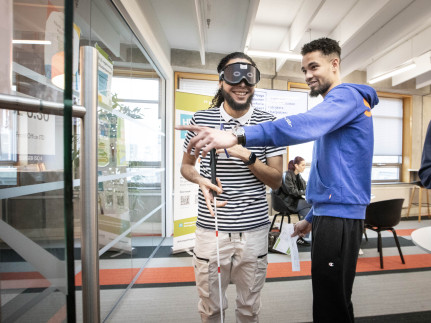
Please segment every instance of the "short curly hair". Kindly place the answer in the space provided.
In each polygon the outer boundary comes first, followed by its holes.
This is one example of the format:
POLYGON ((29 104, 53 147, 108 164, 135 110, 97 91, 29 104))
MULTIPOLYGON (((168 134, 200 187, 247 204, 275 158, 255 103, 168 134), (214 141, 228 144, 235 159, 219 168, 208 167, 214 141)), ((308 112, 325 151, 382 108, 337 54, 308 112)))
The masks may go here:
POLYGON ((301 53, 303 56, 311 52, 318 51, 320 51, 326 56, 333 54, 336 54, 340 59, 341 55, 341 49, 338 43, 339 42, 329 38, 321 38, 314 40, 304 45, 301 50, 301 53))

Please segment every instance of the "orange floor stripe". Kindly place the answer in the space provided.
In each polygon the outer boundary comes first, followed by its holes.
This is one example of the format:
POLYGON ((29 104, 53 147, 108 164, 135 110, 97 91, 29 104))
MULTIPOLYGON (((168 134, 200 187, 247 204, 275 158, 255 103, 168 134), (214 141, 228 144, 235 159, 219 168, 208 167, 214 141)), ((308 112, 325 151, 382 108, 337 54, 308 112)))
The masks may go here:
POLYGON ((13 279, 11 280, 2 281, 0 285, 0 286, 2 290, 11 289, 16 289, 37 288, 47 288, 51 286, 51 284, 48 280, 44 279, 13 279))
POLYGON ((375 257, 361 258, 358 259, 357 272, 381 271, 382 270, 391 270, 410 269, 431 267, 431 254, 408 255, 404 255, 405 264, 402 264, 401 259, 399 255, 393 256, 384 256, 384 250, 383 253, 383 259, 384 269, 380 269, 380 262, 379 257, 375 257))
POLYGON ((155 283, 163 283, 186 282, 194 282, 195 280, 194 272, 193 267, 176 267, 174 271, 172 271, 172 268, 166 267, 161 268, 146 268, 136 282, 136 283, 140 284, 155 283))
POLYGON ((397 235, 400 236, 410 236, 412 232, 416 230, 417 229, 402 229, 398 230, 395 230, 397 235))
MULTIPOLYGON (((402 264, 399 256, 384 256, 384 269, 380 269, 379 257, 363 258, 358 258, 357 272, 383 271, 409 269, 431 267, 431 254, 422 254, 420 255, 408 255, 404 256, 406 264, 402 264)), ((160 283, 189 282, 194 282, 194 272, 192 267, 166 267, 162 268, 146 268, 136 282, 137 284, 160 283)), ((267 278, 294 277, 311 275, 311 261, 301 261, 301 271, 297 272, 292 272, 291 263, 270 263, 268 269, 267 278)), ((114 283, 107 277, 112 275, 119 270, 108 270, 114 272, 108 272, 104 270, 99 274, 105 277, 104 281, 109 281, 111 286, 114 283)))
MULTIPOLYGON (((416 255, 405 255, 404 257, 406 264, 402 264, 399 255, 393 256, 384 256, 384 269, 380 269, 380 264, 379 257, 359 257, 357 267, 357 271, 362 273, 378 271, 385 271, 422 268, 427 268, 431 267, 431 254, 420 254, 416 255)), ((189 267, 171 267, 149 268, 144 269, 141 275, 136 282, 138 284, 152 284, 195 282, 193 267, 189 267)), ((47 287, 51 284, 37 272, 20 272, 14 273, 10 272, 1 274, 1 289, 20 288, 28 288, 47 287)), ((99 275, 100 285, 128 285, 139 270, 138 268, 129 269, 104 269, 100 270, 99 275)), ((268 267, 267 278, 277 278, 288 277, 311 276, 311 261, 302 261, 300 265, 302 270, 298 272, 292 272, 291 263, 270 263, 268 267)), ((80 272, 75 278, 76 286, 82 286, 82 277, 80 272)))

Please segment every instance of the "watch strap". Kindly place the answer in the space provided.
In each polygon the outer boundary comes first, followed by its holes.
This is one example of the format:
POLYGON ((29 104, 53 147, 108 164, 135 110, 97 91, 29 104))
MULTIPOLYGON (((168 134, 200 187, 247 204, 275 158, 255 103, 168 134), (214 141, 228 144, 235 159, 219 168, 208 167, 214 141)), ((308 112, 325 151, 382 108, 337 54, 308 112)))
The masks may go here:
POLYGON ((249 157, 247 162, 246 160, 244 163, 247 166, 254 164, 256 161, 256 156, 254 152, 251 152, 249 157))
POLYGON ((246 141, 245 139, 245 135, 243 134, 239 135, 235 135, 237 136, 238 144, 244 146, 245 146, 246 141))

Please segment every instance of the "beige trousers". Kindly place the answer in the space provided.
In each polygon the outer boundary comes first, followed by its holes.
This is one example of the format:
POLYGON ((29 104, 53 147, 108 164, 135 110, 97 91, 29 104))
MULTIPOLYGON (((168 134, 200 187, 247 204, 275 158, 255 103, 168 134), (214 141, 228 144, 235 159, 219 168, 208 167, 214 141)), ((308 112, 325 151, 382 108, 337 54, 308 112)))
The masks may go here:
MULTIPOLYGON (((260 230, 240 233, 230 233, 219 232, 220 267, 221 273, 221 283, 223 303, 223 311, 229 307, 225 292, 230 281, 235 284, 237 293, 236 304, 236 322, 257 322, 261 304, 260 293, 265 281, 267 268, 268 236, 268 227, 260 230)), ((198 308, 201 315, 202 322, 220 322, 220 318, 218 274, 215 231, 208 231, 197 227, 193 261, 197 290, 200 298, 198 308)))

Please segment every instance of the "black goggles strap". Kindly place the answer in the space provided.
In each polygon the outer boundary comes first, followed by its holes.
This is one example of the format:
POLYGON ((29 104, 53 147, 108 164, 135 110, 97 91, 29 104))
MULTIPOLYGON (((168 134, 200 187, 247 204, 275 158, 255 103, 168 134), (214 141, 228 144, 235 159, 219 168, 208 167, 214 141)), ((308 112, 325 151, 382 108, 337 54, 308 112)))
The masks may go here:
POLYGON ((238 62, 225 66, 221 73, 219 77, 224 80, 231 85, 235 85, 241 83, 244 79, 247 84, 252 86, 258 83, 260 79, 260 73, 258 69, 254 66, 250 64, 238 62))

